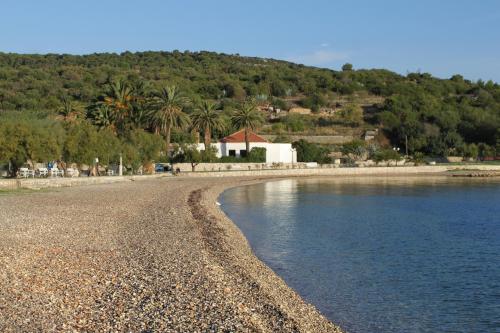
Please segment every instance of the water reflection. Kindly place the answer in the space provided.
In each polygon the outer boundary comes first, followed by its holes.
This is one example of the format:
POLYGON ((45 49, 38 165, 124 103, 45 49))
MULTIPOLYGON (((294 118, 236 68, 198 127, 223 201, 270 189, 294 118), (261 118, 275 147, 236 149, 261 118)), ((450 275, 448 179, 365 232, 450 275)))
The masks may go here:
POLYGON ((344 178, 292 179, 237 188, 225 192, 221 197, 223 208, 242 230, 257 255, 279 274, 306 299, 318 306, 325 315, 352 332, 424 332, 428 331, 451 332, 492 332, 499 327, 500 266, 498 262, 500 245, 500 180, 438 177, 395 177, 363 178, 344 178))

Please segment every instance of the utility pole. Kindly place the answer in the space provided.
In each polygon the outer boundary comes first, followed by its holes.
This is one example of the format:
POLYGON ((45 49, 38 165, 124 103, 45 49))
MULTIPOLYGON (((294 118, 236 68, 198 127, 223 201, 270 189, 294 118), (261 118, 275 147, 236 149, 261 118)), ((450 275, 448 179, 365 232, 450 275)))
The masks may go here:
POLYGON ((409 136, 405 135, 405 152, 407 158, 408 155, 408 137, 409 136))
POLYGON ((123 170, 122 157, 122 153, 120 153, 119 164, 119 176, 123 176, 123 170))

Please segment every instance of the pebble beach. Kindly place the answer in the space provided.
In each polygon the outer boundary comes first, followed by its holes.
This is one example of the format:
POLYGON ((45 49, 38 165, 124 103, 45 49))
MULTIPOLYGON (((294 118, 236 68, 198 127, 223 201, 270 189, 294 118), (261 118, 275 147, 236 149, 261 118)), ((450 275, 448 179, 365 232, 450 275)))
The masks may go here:
POLYGON ((325 318, 311 305, 306 303, 271 270, 255 257, 242 233, 221 211, 216 204, 217 196, 226 188, 261 181, 255 178, 188 178, 176 177, 100 185, 82 186, 27 193, 14 193, 0 196, 0 332, 72 332, 76 331, 105 332, 342 332, 339 328, 325 318))

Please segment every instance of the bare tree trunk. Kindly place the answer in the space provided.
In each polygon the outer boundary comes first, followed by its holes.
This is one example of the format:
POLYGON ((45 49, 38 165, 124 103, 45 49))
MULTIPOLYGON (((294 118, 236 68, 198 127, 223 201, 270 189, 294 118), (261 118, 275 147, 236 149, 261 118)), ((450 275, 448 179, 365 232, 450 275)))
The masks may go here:
POLYGON ((245 137, 246 151, 246 155, 248 158, 250 151, 250 146, 249 137, 248 128, 245 128, 245 137))
POLYGON ((165 135, 166 149, 166 155, 169 160, 170 160, 170 150, 171 132, 171 128, 167 126, 165 135))
POLYGON ((198 144, 200 141, 200 133, 196 130, 198 129, 193 129, 192 131, 192 135, 193 135, 195 139, 195 143, 198 144))
POLYGON ((211 135, 209 126, 206 126, 204 136, 205 151, 208 151, 209 147, 210 149, 211 141, 211 135))
POLYGON ((18 170, 19 169, 16 163, 12 162, 12 160, 9 160, 9 177, 14 178, 16 177, 18 170))

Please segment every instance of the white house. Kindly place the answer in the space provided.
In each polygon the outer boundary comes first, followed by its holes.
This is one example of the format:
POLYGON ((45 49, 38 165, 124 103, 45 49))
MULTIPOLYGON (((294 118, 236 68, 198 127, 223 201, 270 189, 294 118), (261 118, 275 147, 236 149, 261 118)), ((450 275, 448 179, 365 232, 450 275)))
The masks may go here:
MULTIPOLYGON (((250 131, 249 136, 250 150, 255 147, 266 148, 266 163, 297 163, 296 151, 290 143, 273 143, 269 142, 264 138, 250 131)), ((217 157, 228 156, 232 156, 239 157, 246 156, 246 147, 244 130, 240 130, 222 139, 216 143, 210 144, 217 149, 217 157)), ((201 151, 205 149, 204 143, 199 143, 197 148, 201 151)))

